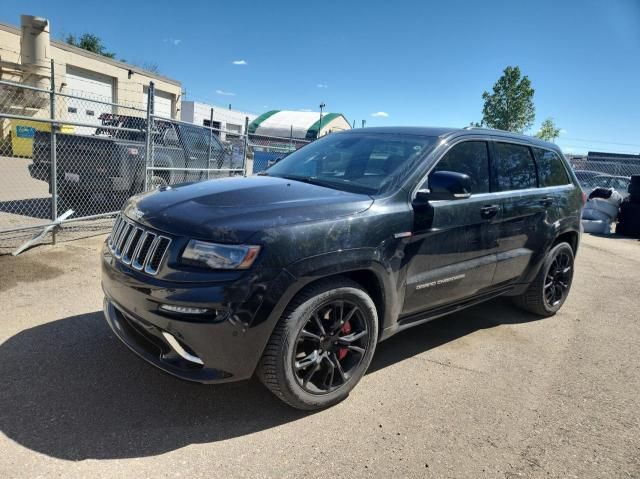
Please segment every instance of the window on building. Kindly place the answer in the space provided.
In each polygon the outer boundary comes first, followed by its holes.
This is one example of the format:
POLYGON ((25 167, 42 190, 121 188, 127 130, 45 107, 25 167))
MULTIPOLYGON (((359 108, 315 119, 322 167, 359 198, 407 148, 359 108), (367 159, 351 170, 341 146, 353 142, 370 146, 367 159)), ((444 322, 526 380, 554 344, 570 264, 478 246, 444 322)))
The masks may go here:
POLYGON ((495 148, 496 156, 495 160, 496 186, 498 191, 518 190, 522 189, 533 188, 537 187, 536 167, 530 150, 528 146, 506 143, 496 143, 495 148))
POLYGON ((208 119, 204 119, 203 122, 203 126, 212 128, 213 130, 213 134, 218 137, 220 136, 221 122, 217 121, 212 122, 208 119))

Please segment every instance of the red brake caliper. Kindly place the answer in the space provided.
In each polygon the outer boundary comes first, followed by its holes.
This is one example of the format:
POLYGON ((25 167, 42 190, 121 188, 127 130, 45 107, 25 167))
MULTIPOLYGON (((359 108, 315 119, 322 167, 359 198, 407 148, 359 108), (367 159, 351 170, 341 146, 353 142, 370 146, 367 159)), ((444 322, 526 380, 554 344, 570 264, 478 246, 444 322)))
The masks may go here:
MULTIPOLYGON (((338 359, 341 360, 347 355, 348 349, 345 347, 341 347, 338 351, 338 359)), ((349 322, 346 322, 341 329, 341 332, 346 335, 350 333, 351 331, 351 327, 349 322)))

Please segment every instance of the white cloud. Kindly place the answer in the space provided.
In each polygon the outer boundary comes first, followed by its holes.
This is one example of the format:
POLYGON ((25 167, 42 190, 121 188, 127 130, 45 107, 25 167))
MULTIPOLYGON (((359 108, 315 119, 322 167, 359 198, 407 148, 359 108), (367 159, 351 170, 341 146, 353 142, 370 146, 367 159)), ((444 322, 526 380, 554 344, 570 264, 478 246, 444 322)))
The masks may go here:
POLYGON ((228 92, 223 90, 216 90, 216 94, 224 96, 235 96, 236 94, 232 92, 228 92))
POLYGON ((178 45, 180 44, 182 40, 180 39, 173 39, 173 44, 177 46, 178 45))
POLYGON ((315 86, 318 88, 324 88, 324 89, 328 88, 328 85, 325 83, 319 83, 315 86))
POLYGON ((175 46, 179 45, 182 41, 181 39, 168 38, 164 38, 162 42, 169 43, 175 46))
POLYGON ((560 134, 567 134, 567 130, 563 128, 562 127, 559 131, 560 134))
POLYGON ((235 60, 231 63, 234 65, 246 65, 249 63, 245 60, 235 60))
POLYGON ((374 117, 380 117, 385 118, 389 117, 389 114, 387 112, 381 111, 377 111, 379 112, 372 113, 371 116, 374 117))

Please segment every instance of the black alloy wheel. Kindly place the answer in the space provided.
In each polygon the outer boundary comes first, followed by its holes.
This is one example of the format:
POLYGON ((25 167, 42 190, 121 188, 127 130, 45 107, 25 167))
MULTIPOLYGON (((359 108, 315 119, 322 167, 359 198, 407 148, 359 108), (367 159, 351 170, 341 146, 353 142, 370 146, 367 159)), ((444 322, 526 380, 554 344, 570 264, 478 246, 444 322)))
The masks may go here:
POLYGON ((565 251, 561 251, 556 254, 548 268, 544 288, 544 298, 548 307, 552 308, 564 301, 569 290, 573 274, 573 258, 565 251))
POLYGON ((547 254, 543 264, 536 277, 529 285, 527 289, 521 294, 512 298, 515 304, 522 309, 544 317, 552 316, 561 308, 568 296, 571 287, 574 271, 574 252, 572 246, 565 242, 560 242, 553 246, 547 254))
POLYGON ((305 410, 315 410, 331 406, 346 398, 365 373, 371 362, 378 340, 378 316, 376 306, 367 292, 357 283, 347 278, 338 276, 319 281, 305 288, 295 296, 283 313, 270 338, 256 371, 259 378, 272 393, 291 406, 305 410))
POLYGON ((323 394, 331 392, 346 383, 355 369, 360 365, 365 355, 369 337, 367 325, 359 306, 349 301, 334 300, 320 306, 316 309, 298 335, 293 363, 293 368, 297 382, 306 391, 313 394, 323 394))

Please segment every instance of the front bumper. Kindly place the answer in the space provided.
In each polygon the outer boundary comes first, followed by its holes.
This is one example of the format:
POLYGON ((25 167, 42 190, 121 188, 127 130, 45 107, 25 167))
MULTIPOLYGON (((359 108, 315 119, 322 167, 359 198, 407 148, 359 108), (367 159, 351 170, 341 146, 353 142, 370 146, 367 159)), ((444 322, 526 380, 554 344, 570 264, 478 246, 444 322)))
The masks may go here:
POLYGON ((132 270, 115 259, 105 246, 102 256, 102 284, 105 295, 104 306, 105 318, 116 336, 136 354, 158 368, 182 379, 204 383, 216 383, 242 380, 251 377, 278 318, 265 290, 277 291, 290 283, 292 276, 284 270, 274 275, 274 279, 267 284, 256 281, 255 275, 247 275, 234 281, 206 283, 177 283, 164 281, 132 270), (220 312, 203 318, 163 312, 159 308, 160 304, 169 304, 207 308, 220 312))

